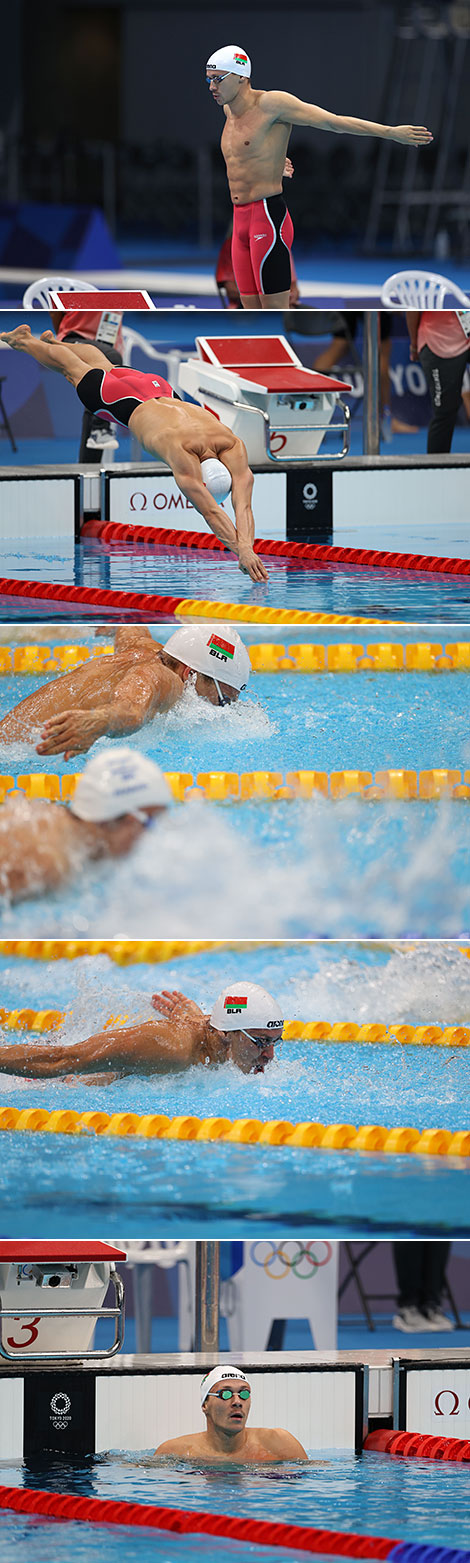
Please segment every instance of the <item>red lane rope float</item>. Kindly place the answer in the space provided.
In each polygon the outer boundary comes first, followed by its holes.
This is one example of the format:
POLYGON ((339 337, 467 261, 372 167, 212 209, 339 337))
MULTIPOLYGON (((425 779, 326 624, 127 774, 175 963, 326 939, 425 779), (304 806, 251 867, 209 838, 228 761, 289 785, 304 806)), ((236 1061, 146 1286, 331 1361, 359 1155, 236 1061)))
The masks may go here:
POLYGON ((125 1501, 105 1500, 3 1486, 0 1490, 0 1507, 28 1513, 39 1513, 53 1518, 82 1520, 102 1524, 121 1524, 145 1526, 178 1533, 207 1533, 267 1545, 290 1547, 312 1553, 334 1554, 351 1558, 386 1559, 399 1542, 387 1538, 361 1535, 252 1519, 132 1503, 125 1501))
POLYGON ((63 584, 1 578, 0 583, 0 595, 19 597, 28 597, 81 603, 131 608, 149 609, 164 614, 173 614, 178 606, 187 599, 180 597, 172 597, 102 588, 78 587, 71 584, 63 584))
POLYGON ((422 1435, 417 1433, 379 1429, 368 1434, 364 1442, 364 1449, 394 1455, 457 1462, 470 1462, 470 1441, 446 1436, 432 1435, 422 1435))
MULTIPOLYGON (((312 544, 266 539, 257 539, 254 544, 254 551, 259 554, 283 557, 312 562, 355 564, 370 567, 403 569, 434 573, 461 574, 470 575, 470 560, 396 552, 349 548, 331 545, 312 544)), ((212 534, 128 523, 115 523, 103 521, 91 521, 84 524, 81 531, 81 537, 98 537, 104 542, 148 542, 192 549, 224 551, 226 546, 212 534)))

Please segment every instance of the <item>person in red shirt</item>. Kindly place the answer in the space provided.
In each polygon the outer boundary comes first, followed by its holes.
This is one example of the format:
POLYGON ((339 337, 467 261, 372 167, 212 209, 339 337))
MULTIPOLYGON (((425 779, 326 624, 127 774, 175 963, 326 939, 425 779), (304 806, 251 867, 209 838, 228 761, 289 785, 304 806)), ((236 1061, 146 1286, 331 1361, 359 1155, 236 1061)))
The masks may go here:
POLYGON ((428 431, 427 450, 429 454, 450 453, 455 425, 461 401, 463 379, 470 356, 470 310, 455 310, 435 311, 407 312, 407 322, 410 338, 410 356, 412 361, 419 360, 425 375, 432 402, 433 414, 428 431))

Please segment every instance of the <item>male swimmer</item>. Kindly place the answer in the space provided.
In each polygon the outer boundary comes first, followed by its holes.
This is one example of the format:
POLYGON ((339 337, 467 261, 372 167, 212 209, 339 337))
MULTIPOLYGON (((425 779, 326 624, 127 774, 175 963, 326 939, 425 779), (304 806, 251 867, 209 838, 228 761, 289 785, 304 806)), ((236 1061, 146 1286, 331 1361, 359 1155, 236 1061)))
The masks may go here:
POLYGON ((256 1464, 289 1460, 306 1462, 308 1457, 302 1445, 291 1433, 282 1428, 247 1428, 246 1424, 251 1405, 251 1388, 247 1377, 240 1369, 229 1364, 219 1364, 203 1377, 201 1385, 201 1408, 206 1419, 206 1429, 202 1432, 192 1433, 168 1440, 158 1447, 154 1457, 171 1456, 183 1459, 194 1459, 206 1463, 221 1462, 252 1463, 256 1464))
POLYGON ((147 825, 172 802, 170 790, 161 769, 148 758, 125 747, 97 755, 88 762, 69 805, 29 799, 22 793, 9 794, 0 811, 0 895, 9 901, 52 891, 70 881, 89 863, 124 856, 134 847, 147 825))
POLYGON ((260 1074, 274 1057, 274 1047, 282 1038, 284 1020, 278 1003, 262 988, 250 982, 234 982, 220 994, 208 1016, 191 1000, 180 993, 165 991, 152 997, 152 1004, 164 1018, 159 1021, 152 1020, 116 1030, 107 1030, 77 1043, 41 1044, 21 1043, 0 1048, 0 1072, 31 1077, 56 1077, 110 1070, 110 1078, 133 1074, 149 1076, 180 1072, 194 1065, 216 1066, 231 1060, 244 1074, 260 1074))
POLYGON ((425 127, 403 126, 391 127, 333 113, 303 102, 289 93, 251 88, 251 60, 241 47, 228 45, 210 55, 206 68, 206 80, 215 102, 224 109, 225 121, 221 144, 234 208, 232 248, 232 265, 244 308, 288 308, 291 283, 291 248, 293 240, 293 225, 282 194, 282 180, 288 143, 293 125, 359 136, 369 135, 414 146, 425 145, 432 141, 432 135, 425 127))
POLYGON ((0 744, 32 739, 42 727, 41 739, 35 747, 40 755, 64 754, 65 761, 86 750, 101 736, 122 738, 137 731, 157 715, 165 713, 182 697, 186 685, 192 683, 197 693, 212 704, 223 706, 233 703, 247 684, 251 669, 249 655, 237 632, 231 626, 218 622, 212 626, 183 625, 170 636, 164 647, 154 639, 146 626, 122 626, 114 634, 114 653, 91 658, 76 668, 30 694, 0 721, 0 744))
POLYGON ((52 331, 46 331, 38 338, 33 336, 29 325, 23 324, 10 331, 0 333, 0 338, 12 348, 25 352, 43 366, 60 372, 74 386, 81 401, 90 413, 101 415, 128 427, 148 453, 169 466, 182 493, 202 516, 216 536, 238 557, 240 569, 254 582, 268 581, 267 571, 254 550, 254 520, 251 504, 253 481, 244 444, 209 411, 175 398, 171 385, 158 375, 142 373, 127 367, 110 367, 108 360, 97 347, 79 342, 64 344, 57 341, 52 331), (228 497, 230 491, 236 519, 236 528, 216 500, 228 497))

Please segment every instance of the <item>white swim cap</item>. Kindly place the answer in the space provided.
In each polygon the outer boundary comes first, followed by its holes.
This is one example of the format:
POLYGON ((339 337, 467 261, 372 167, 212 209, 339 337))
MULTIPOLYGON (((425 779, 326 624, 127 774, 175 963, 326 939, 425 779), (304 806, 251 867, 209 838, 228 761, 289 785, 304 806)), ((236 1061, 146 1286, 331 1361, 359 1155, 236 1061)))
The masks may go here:
POLYGON ((183 662, 193 670, 217 679, 239 691, 246 686, 251 672, 251 664, 247 650, 238 634, 230 624, 218 623, 212 627, 195 625, 181 627, 173 633, 165 643, 164 650, 177 660, 183 662))
POLYGON ((232 485, 231 475, 226 465, 216 458, 209 458, 201 461, 201 472, 204 484, 213 497, 221 503, 227 498, 231 491, 232 485))
POLYGON ((253 983, 242 981, 232 983, 223 990, 215 1002, 209 1018, 212 1026, 219 1031, 233 1031, 247 1028, 265 1030, 283 1028, 284 1018, 279 1005, 265 989, 253 983))
POLYGON ((251 74, 251 62, 245 50, 239 46, 229 45, 222 48, 212 54, 207 62, 206 68, 223 73, 229 73, 249 78, 251 74))
POLYGON ((127 747, 121 747, 113 751, 106 751, 95 756, 88 762, 76 788, 70 808, 77 817, 87 822, 105 822, 150 806, 168 807, 172 800, 171 793, 162 771, 151 759, 127 747))
POLYGON ((248 1382, 245 1374, 239 1369, 228 1364, 219 1364, 206 1374, 201 1383, 201 1407, 203 1406, 209 1392, 215 1384, 225 1379, 232 1379, 241 1380, 246 1383, 248 1382))

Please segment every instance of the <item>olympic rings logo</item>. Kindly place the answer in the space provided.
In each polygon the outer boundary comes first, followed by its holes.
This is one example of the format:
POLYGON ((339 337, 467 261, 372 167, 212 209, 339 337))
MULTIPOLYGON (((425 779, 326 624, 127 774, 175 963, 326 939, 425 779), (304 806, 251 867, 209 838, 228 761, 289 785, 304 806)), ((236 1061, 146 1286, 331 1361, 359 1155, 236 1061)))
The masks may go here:
POLYGON ((255 1241, 250 1248, 250 1257, 253 1263, 263 1269, 268 1278, 274 1280, 286 1278, 289 1273, 300 1279, 314 1279, 318 1270, 328 1264, 332 1257, 332 1244, 322 1240, 310 1240, 304 1243, 299 1240, 287 1240, 278 1244, 268 1239, 255 1241))

